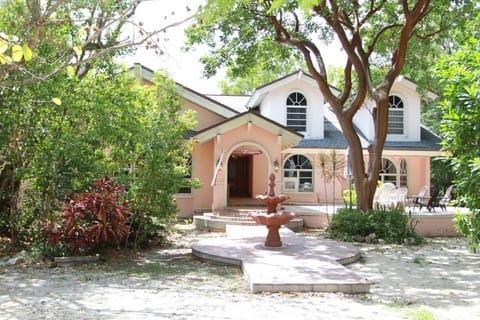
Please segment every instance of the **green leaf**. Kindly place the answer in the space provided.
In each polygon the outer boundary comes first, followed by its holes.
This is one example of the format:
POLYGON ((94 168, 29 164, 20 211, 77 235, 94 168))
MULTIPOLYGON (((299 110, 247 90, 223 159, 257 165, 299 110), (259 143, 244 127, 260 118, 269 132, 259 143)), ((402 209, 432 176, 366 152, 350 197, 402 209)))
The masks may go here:
POLYGON ((74 77, 75 75, 75 68, 72 66, 68 66, 66 69, 68 74, 70 77, 74 77))
POLYGON ((61 105, 61 101, 58 97, 54 97, 53 99, 52 97, 52 102, 56 104, 57 105, 61 105))
POLYGON ((13 61, 18 62, 19 62, 22 60, 23 56, 23 50, 21 46, 19 45, 13 45, 12 48, 12 57, 13 61))
POLYGON ((80 46, 74 46, 73 48, 74 52, 78 55, 81 55, 83 51, 82 47, 80 46))
POLYGON ((9 57, 5 55, 0 53, 0 64, 6 64, 8 63, 8 59, 9 57))
POLYGON ((25 60, 26 61, 27 61, 31 60, 32 56, 32 50, 25 44, 22 46, 23 56, 25 60))
POLYGON ((8 45, 7 41, 4 40, 0 38, 0 54, 1 54, 5 53, 8 49, 9 45, 8 45))

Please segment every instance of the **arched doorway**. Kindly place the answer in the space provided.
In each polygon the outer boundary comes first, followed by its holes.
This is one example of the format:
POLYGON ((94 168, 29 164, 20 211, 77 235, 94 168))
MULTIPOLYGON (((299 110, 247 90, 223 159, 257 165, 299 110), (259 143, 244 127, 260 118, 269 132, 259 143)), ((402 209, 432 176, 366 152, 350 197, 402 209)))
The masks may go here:
POLYGON ((263 194, 267 181, 269 169, 268 164, 267 157, 264 153, 265 151, 257 145, 246 144, 234 148, 228 159, 227 178, 227 200, 228 204, 253 202, 254 197, 258 194, 263 194))

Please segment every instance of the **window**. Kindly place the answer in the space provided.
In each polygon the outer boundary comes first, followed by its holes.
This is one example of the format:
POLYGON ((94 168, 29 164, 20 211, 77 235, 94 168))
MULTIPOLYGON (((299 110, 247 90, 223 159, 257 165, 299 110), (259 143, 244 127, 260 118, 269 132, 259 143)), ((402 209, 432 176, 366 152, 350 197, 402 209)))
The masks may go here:
POLYGON ((313 192, 313 175, 312 164, 310 160, 306 157, 302 155, 293 155, 286 160, 284 164, 284 175, 283 188, 285 192, 313 192))
POLYGON ((404 135, 404 104, 402 100, 397 96, 393 95, 389 97, 389 103, 388 126, 388 134, 400 135, 404 135))
POLYGON ((306 132, 306 124, 307 102, 306 98, 302 94, 298 92, 294 92, 288 96, 286 103, 287 107, 287 127, 288 127, 296 131, 302 132, 306 132))
MULTIPOLYGON (((187 167, 188 172, 185 176, 185 177, 189 182, 191 179, 192 163, 192 159, 191 154, 188 158, 187 163, 188 169, 187 167)), ((180 194, 191 194, 191 186, 189 185, 190 186, 185 186, 180 188, 178 192, 180 194)))
POLYGON ((382 157, 382 161, 380 171, 379 180, 383 183, 388 183, 386 182, 392 183, 397 186, 398 186, 397 179, 397 170, 393 162, 388 159, 382 157))

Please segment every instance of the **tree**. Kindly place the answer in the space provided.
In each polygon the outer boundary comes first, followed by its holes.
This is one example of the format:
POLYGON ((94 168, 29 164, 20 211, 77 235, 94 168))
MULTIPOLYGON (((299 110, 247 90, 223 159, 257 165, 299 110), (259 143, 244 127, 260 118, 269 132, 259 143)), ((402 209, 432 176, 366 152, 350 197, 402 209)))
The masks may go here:
MULTIPOLYGON (((436 1, 434 6, 427 0, 389 2, 385 1, 338 1, 248 0, 244 1, 224 0, 209 0, 198 16, 198 23, 188 30, 189 44, 204 43, 210 47, 210 56, 206 65, 207 75, 218 67, 254 64, 256 60, 249 58, 265 43, 274 43, 294 48, 301 53, 309 72, 316 82, 325 99, 331 106, 339 122, 350 149, 353 178, 357 194, 357 205, 360 210, 371 209, 379 173, 383 148, 386 139, 388 122, 389 92, 396 78, 401 72, 406 62, 408 43, 414 38, 425 38, 443 31, 444 24, 436 24, 434 18, 442 16, 453 17, 461 6, 449 1, 436 1), (339 42, 347 57, 343 72, 344 85, 338 96, 332 89, 328 80, 327 72, 319 42, 330 42, 333 38, 339 42), (368 148, 369 162, 365 166, 359 137, 353 124, 353 118, 367 98, 374 102, 373 116, 375 137, 368 148), (376 78, 373 74, 373 70, 384 70, 376 78)), ((273 52, 262 52, 267 56, 273 52)))
POLYGON ((151 87, 141 86, 130 72, 112 64, 96 64, 93 72, 80 79, 72 74, 62 73, 34 85, 25 85, 12 90, 4 89, 0 103, 0 214, 0 235, 9 232, 13 239, 32 233, 40 221, 50 218, 57 213, 64 199, 70 194, 86 191, 92 180, 109 175, 127 188, 133 214, 134 230, 140 240, 146 239, 145 234, 151 235, 176 214, 174 196, 180 188, 190 184, 185 178, 189 169, 187 161, 191 143, 181 135, 194 125, 191 114, 180 114, 176 94, 171 83, 165 76, 156 78, 155 85, 151 87), (60 98, 62 104, 54 104, 49 97, 53 95, 60 98))
MULTIPOLYGON (((260 48, 256 51, 255 62, 253 65, 233 66, 228 67, 226 71, 226 80, 220 81, 219 84, 223 94, 251 94, 254 89, 264 84, 279 78, 279 77, 303 68, 301 57, 297 52, 290 50, 286 47, 280 47, 276 46, 271 48, 260 48), (263 52, 277 50, 278 54, 264 55, 263 52), (240 72, 241 67, 245 69, 240 72)), ((273 44, 269 43, 270 47, 273 44)))
POLYGON ((52 77, 69 67, 81 78, 90 70, 94 61, 101 57, 107 59, 131 51, 133 47, 145 44, 147 48, 160 52, 159 45, 161 41, 159 34, 174 26, 181 24, 186 20, 179 21, 160 26, 154 30, 147 30, 139 20, 134 17, 137 7, 146 0, 60 0, 50 1, 28 0, 3 0, 0 4, 0 70, 0 87, 15 87, 26 84, 36 83, 52 77), (126 27, 133 31, 127 32, 126 27))
POLYGON ((444 99, 441 104, 441 108, 444 114, 440 129, 444 138, 443 146, 448 152, 448 157, 452 164, 455 175, 455 181, 457 192, 460 196, 460 200, 464 202, 471 212, 469 216, 460 216, 457 221, 457 225, 461 231, 471 239, 471 249, 480 248, 480 196, 478 192, 480 188, 480 129, 479 125, 480 121, 480 36, 475 39, 473 37, 466 45, 453 56, 443 58, 436 66, 436 74, 445 86, 444 99))

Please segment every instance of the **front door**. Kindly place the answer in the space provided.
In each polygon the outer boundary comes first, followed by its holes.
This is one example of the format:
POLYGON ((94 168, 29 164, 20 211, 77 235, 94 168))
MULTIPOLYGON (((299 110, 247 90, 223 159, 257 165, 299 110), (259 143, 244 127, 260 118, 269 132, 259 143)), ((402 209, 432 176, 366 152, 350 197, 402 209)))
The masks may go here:
POLYGON ((244 156, 240 157, 230 157, 228 164, 228 179, 229 197, 251 197, 251 172, 252 156, 244 156))

